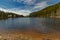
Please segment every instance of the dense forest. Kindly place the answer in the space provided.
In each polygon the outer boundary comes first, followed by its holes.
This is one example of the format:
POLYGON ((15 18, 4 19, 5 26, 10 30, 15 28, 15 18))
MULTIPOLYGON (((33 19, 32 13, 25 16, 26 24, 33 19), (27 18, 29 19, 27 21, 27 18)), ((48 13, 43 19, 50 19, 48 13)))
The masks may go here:
POLYGON ((59 15, 60 17, 60 3, 58 3, 53 5, 52 5, 45 8, 37 12, 34 12, 29 15, 29 17, 52 17, 50 16, 55 17, 59 15))
POLYGON ((21 17, 25 17, 23 15, 19 15, 11 12, 8 12, 0 11, 0 19, 3 19, 12 18, 21 17))

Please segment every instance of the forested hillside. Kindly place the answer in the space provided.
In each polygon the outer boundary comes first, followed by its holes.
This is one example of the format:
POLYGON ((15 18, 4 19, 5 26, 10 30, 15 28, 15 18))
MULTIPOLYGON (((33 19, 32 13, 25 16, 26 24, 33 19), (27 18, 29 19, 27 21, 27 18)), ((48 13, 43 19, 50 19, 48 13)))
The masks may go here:
POLYGON ((21 17, 25 17, 23 15, 19 15, 14 13, 8 12, 0 11, 0 19, 12 18, 21 17))
POLYGON ((31 17, 60 17, 60 3, 56 4, 55 4, 47 7, 37 12, 34 12, 29 15, 31 17))

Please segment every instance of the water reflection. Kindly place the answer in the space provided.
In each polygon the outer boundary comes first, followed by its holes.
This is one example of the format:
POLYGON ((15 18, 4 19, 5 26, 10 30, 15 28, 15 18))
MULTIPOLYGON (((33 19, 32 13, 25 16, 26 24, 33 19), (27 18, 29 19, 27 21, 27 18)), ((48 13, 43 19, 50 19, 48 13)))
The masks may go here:
POLYGON ((15 29, 22 30, 27 31, 25 30, 30 30, 38 32, 47 33, 48 32, 52 32, 52 30, 59 30, 60 28, 60 19, 55 19, 43 18, 12 18, 14 19, 10 18, 5 20, 0 20, 0 30, 8 30, 15 29))

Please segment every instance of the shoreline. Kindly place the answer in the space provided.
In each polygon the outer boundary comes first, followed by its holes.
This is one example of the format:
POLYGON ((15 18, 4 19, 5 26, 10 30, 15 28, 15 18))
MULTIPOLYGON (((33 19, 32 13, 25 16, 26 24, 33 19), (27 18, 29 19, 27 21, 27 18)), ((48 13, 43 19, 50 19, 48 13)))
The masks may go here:
POLYGON ((14 30, 10 30, 12 31, 4 31, 2 34, 0 31, 0 38, 1 36, 3 40, 4 39, 10 40, 11 38, 11 40, 16 39, 16 40, 23 39, 28 39, 37 40, 41 40, 46 39, 44 40, 48 39, 51 40, 55 40, 59 39, 60 40, 60 32, 56 32, 49 34, 43 34, 30 31, 26 31, 22 32, 24 31, 14 30))

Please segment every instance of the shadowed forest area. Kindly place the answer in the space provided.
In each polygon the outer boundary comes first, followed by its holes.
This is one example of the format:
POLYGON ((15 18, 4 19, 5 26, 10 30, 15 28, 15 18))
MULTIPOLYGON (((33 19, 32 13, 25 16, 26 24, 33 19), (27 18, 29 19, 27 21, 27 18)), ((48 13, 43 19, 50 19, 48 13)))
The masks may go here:
POLYGON ((2 19, 13 18, 24 17, 23 15, 19 15, 11 12, 8 12, 0 11, 0 19, 2 19))

